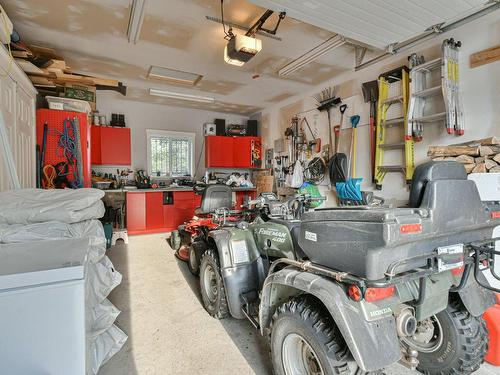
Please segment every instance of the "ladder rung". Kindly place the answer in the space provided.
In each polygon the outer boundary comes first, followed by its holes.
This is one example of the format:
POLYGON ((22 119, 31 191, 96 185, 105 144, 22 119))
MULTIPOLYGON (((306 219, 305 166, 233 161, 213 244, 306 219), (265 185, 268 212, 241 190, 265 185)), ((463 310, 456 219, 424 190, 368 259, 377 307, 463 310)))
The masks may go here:
POLYGON ((430 70, 435 69, 441 66, 442 58, 437 58, 437 59, 418 65, 412 68, 412 72, 416 72, 424 70, 430 70))
POLYGON ((433 96, 438 95, 441 93, 442 93, 442 86, 440 85, 438 86, 437 86, 425 89, 422 90, 414 93, 412 95, 416 97, 429 97, 433 96))
POLYGON ((378 169, 382 172, 404 172, 405 168, 405 166, 401 165, 394 165, 390 166, 379 166, 378 169))
POLYGON ((409 119, 410 122, 415 122, 430 123, 438 121, 445 119, 446 115, 446 112, 441 112, 443 113, 438 113, 421 117, 417 118, 409 119))
POLYGON ((385 120, 382 124, 382 126, 389 127, 398 126, 396 125, 404 124, 404 117, 396 117, 398 118, 393 118, 385 120))
POLYGON ((385 99, 382 104, 387 105, 402 101, 403 97, 404 96, 401 95, 397 96, 385 99))
POLYGON ((397 149, 406 147, 404 142, 397 142, 397 143, 379 144, 379 147, 383 149, 389 150, 392 149, 397 149))

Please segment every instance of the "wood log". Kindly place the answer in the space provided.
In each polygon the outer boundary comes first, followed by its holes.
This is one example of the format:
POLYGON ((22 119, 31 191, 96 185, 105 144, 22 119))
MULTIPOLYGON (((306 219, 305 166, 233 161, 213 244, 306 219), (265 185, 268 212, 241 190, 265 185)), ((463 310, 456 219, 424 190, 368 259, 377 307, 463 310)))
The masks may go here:
POLYGON ((489 173, 500 173, 500 165, 495 167, 494 167, 489 170, 489 173))
POLYGON ((448 156, 449 157, 444 157, 444 159, 442 160, 447 161, 456 161, 456 157, 452 157, 448 156))
POLYGON ((496 162, 490 159, 486 159, 485 162, 485 166, 487 170, 489 170, 493 168, 498 165, 496 162))
POLYGON ((490 146, 479 146, 480 157, 481 156, 487 156, 500 153, 500 146, 492 145, 488 145, 490 146))
POLYGON ((485 145, 485 146, 490 145, 498 145, 500 144, 500 140, 496 137, 495 136, 491 136, 486 138, 475 140, 465 142, 457 144, 453 144, 459 146, 472 146, 470 147, 485 145))
POLYGON ((465 169, 468 174, 471 173, 474 168, 475 168, 476 164, 464 164, 464 167, 465 169))
POLYGON ((444 157, 435 157, 431 159, 434 161, 442 161, 446 158, 444 157))
POLYGON ((474 161, 476 164, 483 163, 484 163, 485 159, 485 157, 483 156, 481 157, 476 157, 474 160, 474 161))
POLYGON ((481 164, 477 164, 472 170, 472 173, 486 173, 486 170, 485 163, 479 163, 481 164))
POLYGON ((498 154, 494 156, 493 159, 494 161, 500 164, 500 154, 498 154))
POLYGON ((465 164, 474 164, 475 162, 474 157, 467 155, 460 155, 455 158, 455 160, 458 162, 465 164))
POLYGON ((448 156, 457 156, 462 155, 479 156, 479 151, 480 153, 479 147, 459 146, 429 146, 427 156, 431 157, 448 156))

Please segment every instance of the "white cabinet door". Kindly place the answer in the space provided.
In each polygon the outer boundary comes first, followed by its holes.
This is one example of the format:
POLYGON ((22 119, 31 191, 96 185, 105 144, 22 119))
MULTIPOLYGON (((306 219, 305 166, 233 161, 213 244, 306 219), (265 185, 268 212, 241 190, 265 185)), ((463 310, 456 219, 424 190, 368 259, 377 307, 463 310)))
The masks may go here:
MULTIPOLYGON (((12 151, 15 156, 16 153, 15 145, 16 131, 16 110, 15 106, 16 84, 9 76, 0 76, 0 109, 3 115, 9 138, 12 151)), ((9 173, 4 159, 3 158, 3 152, 0 152, 0 191, 11 189, 10 184, 9 173)))
POLYGON ((36 186, 36 164, 35 157, 36 153, 35 112, 35 104, 34 99, 26 94, 22 89, 18 87, 16 98, 16 125, 15 156, 16 166, 21 188, 32 188, 36 186))

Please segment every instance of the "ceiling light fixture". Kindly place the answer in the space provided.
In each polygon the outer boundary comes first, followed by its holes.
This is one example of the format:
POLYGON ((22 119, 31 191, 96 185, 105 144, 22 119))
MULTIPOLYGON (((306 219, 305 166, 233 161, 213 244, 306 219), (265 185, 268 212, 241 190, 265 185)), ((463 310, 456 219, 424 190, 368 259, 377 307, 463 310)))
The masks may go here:
POLYGON ((305 66, 309 64, 321 56, 333 50, 338 48, 347 43, 347 40, 343 36, 339 35, 335 35, 306 53, 284 66, 278 70, 278 76, 286 76, 291 74, 301 69, 305 66))
POLYGON ((211 97, 206 97, 193 95, 167 91, 159 89, 154 89, 152 87, 149 91, 150 95, 155 96, 173 99, 182 100, 201 103, 212 103, 216 100, 211 97))
POLYGON ((128 39, 129 43, 132 43, 136 44, 139 38, 144 18, 146 0, 133 0, 131 6, 130 16, 128 25, 127 34, 128 39))
POLYGON ((147 74, 147 78, 160 80, 175 84, 178 84, 192 86, 196 85, 203 77, 202 75, 163 67, 157 66, 152 65, 149 70, 147 74))

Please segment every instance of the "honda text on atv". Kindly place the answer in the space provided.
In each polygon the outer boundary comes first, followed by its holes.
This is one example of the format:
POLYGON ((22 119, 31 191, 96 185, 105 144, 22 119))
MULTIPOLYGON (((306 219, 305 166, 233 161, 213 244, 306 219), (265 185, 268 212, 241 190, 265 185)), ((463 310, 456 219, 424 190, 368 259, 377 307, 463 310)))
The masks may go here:
POLYGON ((305 211, 311 200, 304 196, 294 203, 297 214, 293 215, 289 205, 281 203, 273 194, 265 194, 251 203, 259 209, 260 215, 250 223, 243 221, 231 227, 222 227, 208 232, 200 267, 200 281, 203 303, 209 314, 217 318, 232 316, 239 319, 247 318, 270 339, 271 355, 275 373, 280 375, 333 374, 378 374, 384 368, 398 361, 410 368, 429 374, 469 374, 477 370, 483 361, 488 345, 487 331, 482 316, 483 312, 495 303, 495 296, 482 273, 490 272, 498 278, 493 269, 494 259, 499 253, 494 251, 493 227, 500 225, 500 204, 481 202, 475 183, 468 180, 463 166, 454 162, 429 162, 415 169, 408 208, 373 207, 369 206, 305 211))

